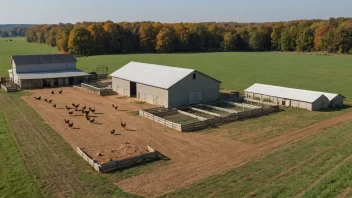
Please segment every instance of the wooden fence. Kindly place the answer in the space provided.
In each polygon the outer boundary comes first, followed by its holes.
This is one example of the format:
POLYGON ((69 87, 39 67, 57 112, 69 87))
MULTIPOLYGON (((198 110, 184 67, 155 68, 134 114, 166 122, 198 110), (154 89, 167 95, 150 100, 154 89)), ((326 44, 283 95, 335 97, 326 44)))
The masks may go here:
POLYGON ((91 166, 93 166, 94 169, 100 172, 100 168, 99 164, 94 162, 94 161, 91 157, 78 147, 77 147, 76 151, 79 155, 83 157, 84 160, 88 162, 91 166))
POLYGON ((265 115, 275 112, 279 111, 279 106, 272 106, 268 107, 264 107, 257 109, 235 113, 230 114, 227 116, 222 116, 209 119, 202 121, 186 124, 181 125, 181 131, 184 132, 189 132, 199 130, 204 128, 211 127, 219 126, 219 125, 231 122, 238 120, 241 120, 247 118, 259 117, 265 115))
POLYGON ((73 86, 73 87, 82 91, 96 95, 103 96, 114 95, 117 93, 112 90, 113 89, 107 88, 99 88, 92 85, 87 84, 83 83, 82 82, 80 86, 73 86))
MULTIPOLYGON (((175 123, 162 118, 158 116, 147 112, 142 110, 139 110, 139 115, 145 117, 161 124, 171 128, 175 129, 179 131, 182 131, 181 124, 175 123)), ((163 112, 164 114, 166 113, 170 113, 168 112, 163 112)), ((173 113, 177 113, 177 108, 176 111, 173 113)))
POLYGON ((148 146, 147 149, 148 149, 148 153, 144 153, 133 157, 120 160, 117 160, 109 162, 102 164, 95 163, 89 155, 87 155, 84 151, 77 147, 77 153, 85 159, 89 164, 93 166, 94 169, 100 172, 107 172, 125 168, 129 167, 143 163, 150 162, 155 160, 160 159, 160 153, 152 148, 148 146))
MULTIPOLYGON (((275 112, 279 111, 279 106, 264 106, 259 108, 246 111, 239 112, 229 113, 229 115, 221 116, 219 115, 213 118, 207 119, 202 118, 203 120, 187 124, 180 124, 169 121, 158 116, 163 116, 173 114, 179 111, 176 109, 160 109, 160 108, 143 110, 139 110, 139 115, 147 118, 166 126, 177 130, 183 132, 189 132, 198 130, 209 127, 213 127, 230 122, 247 118, 257 117, 269 114, 275 112), (162 111, 160 112, 156 111, 159 109, 162 111), (149 112, 146 111, 151 111, 149 112)), ((188 108, 195 109, 192 107, 181 107, 178 109, 183 109, 188 108)), ((208 113, 215 114, 210 112, 208 113)), ((195 116, 189 116, 194 117, 195 116)))
POLYGON ((5 84, 1 84, 1 89, 5 91, 6 92, 17 92, 18 91, 18 87, 17 89, 16 85, 12 84, 7 84, 3 83, 5 84))

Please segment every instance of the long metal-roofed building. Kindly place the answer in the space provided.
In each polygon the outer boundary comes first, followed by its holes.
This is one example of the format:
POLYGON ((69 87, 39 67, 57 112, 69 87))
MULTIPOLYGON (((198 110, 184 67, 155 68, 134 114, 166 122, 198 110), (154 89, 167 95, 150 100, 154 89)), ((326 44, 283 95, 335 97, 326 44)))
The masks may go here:
POLYGON ((50 54, 46 55, 14 55, 11 60, 12 68, 11 70, 8 70, 10 79, 13 82, 23 89, 28 89, 46 87, 53 87, 69 85, 77 84, 86 81, 88 74, 80 70, 76 69, 76 65, 77 59, 73 55, 69 54, 50 54))
POLYGON ((256 83, 245 90, 245 97, 257 100, 268 102, 275 104, 300 108, 309 110, 314 111, 322 109, 329 107, 339 107, 343 106, 344 95, 337 94, 306 90, 290 88, 270 85, 260 84, 256 83))
POLYGON ((112 86, 114 91, 121 95, 132 97, 136 97, 139 100, 159 106, 168 108, 171 107, 176 107, 185 105, 211 102, 219 99, 220 95, 220 84, 221 82, 200 72, 193 69, 189 69, 166 66, 135 62, 131 62, 111 74, 112 78, 112 86))

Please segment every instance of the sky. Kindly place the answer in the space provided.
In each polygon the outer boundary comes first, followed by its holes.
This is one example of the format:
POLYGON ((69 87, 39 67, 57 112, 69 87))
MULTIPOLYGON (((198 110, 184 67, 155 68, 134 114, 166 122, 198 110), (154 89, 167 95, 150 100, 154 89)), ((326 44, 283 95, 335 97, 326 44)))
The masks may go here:
POLYGON ((331 17, 352 17, 352 0, 0 0, 0 24, 41 24, 72 23, 84 21, 103 21, 110 20, 115 22, 128 21, 128 22, 141 21, 178 22, 222 22, 226 21, 245 22, 265 22, 284 21, 302 19, 327 19, 331 17))

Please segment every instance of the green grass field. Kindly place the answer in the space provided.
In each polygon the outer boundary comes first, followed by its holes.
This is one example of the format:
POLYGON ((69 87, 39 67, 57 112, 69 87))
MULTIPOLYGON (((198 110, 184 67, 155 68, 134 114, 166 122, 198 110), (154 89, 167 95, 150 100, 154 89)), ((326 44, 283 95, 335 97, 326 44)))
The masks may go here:
MULTIPOLYGON (((251 162, 241 167, 223 174, 213 176, 205 180, 192 185, 189 187, 170 194, 164 197, 283 197, 281 198, 292 197, 302 194, 303 197, 334 197, 342 192, 352 186, 352 174, 351 170, 352 166, 352 134, 351 132, 352 124, 351 120, 350 122, 328 129, 321 133, 291 146, 286 147, 251 162), (313 182, 320 181, 316 184, 313 182)), ((352 196, 352 190, 347 194, 346 198, 352 196)))
MULTIPOLYGON (((110 73, 131 61, 136 61, 159 64, 196 69, 222 81, 221 87, 225 89, 235 89, 241 91, 256 82, 298 88, 310 89, 320 91, 339 93, 347 97, 352 97, 352 93, 348 85, 352 85, 352 56, 327 56, 305 55, 299 55, 292 53, 279 53, 273 52, 251 53, 240 52, 238 53, 206 53, 172 54, 140 54, 95 56, 78 58, 78 67, 86 71, 94 71, 98 65, 108 65, 110 73)), ((52 48, 45 45, 26 43, 25 38, 17 38, 13 40, 16 42, 5 42, 5 38, 0 38, 0 75, 7 75, 7 70, 11 68, 10 61, 11 54, 34 54, 57 53, 56 48, 52 48)))
MULTIPOLYGON (((75 152, 56 131, 51 128, 36 112, 36 111, 21 99, 23 92, 12 94, 0 93, 0 197, 49 197, 62 196, 85 197, 129 197, 133 195, 122 192, 114 183, 124 179, 167 164, 168 162, 160 162, 109 174, 98 174, 83 160, 75 152), (12 136, 17 139, 18 147, 12 136)), ((348 197, 352 196, 351 170, 352 166, 352 136, 351 131, 352 121, 324 130, 297 143, 285 146, 272 153, 260 157, 238 168, 219 175, 215 175, 172 193, 165 195, 165 197, 292 197, 298 195, 305 197, 333 197, 341 193, 348 197)), ((321 56, 284 53, 266 52, 262 53, 212 53, 190 54, 142 54, 98 56, 79 58, 78 67, 87 71, 93 71, 97 65, 107 65, 112 72, 130 61, 137 61, 193 68, 217 78, 223 82, 222 88, 241 90, 256 82, 341 93, 347 97, 352 97, 350 86, 352 82, 352 56, 321 56)), ((254 144, 280 135, 288 131, 305 127, 348 112, 352 112, 352 108, 346 108, 320 112, 311 112, 299 109, 290 108, 285 111, 267 116, 228 124, 216 129, 207 130, 202 133, 217 133, 221 131, 230 138, 248 144, 254 144)), ((11 43, 0 37, 0 76, 6 76, 10 65, 11 54, 36 54, 57 53, 56 49, 41 44, 27 44, 23 38, 17 38, 11 43)))

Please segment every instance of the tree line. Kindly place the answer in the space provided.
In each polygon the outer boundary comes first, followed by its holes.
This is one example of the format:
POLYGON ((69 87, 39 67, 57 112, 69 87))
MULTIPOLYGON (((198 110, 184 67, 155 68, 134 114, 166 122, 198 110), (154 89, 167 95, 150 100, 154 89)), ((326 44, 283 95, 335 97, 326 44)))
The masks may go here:
POLYGON ((25 33, 27 29, 30 25, 12 25, 8 24, 10 25, 0 25, 0 37, 10 37, 21 36, 25 36, 25 33))
POLYGON ((115 23, 111 21, 101 22, 81 22, 74 24, 40 25, 32 26, 27 30, 25 34, 27 42, 34 43, 44 43, 50 46, 59 48, 58 50, 78 55, 89 55, 146 52, 144 53, 196 52, 223 51, 296 51, 300 52, 319 51, 324 51, 338 53, 352 53, 352 18, 331 18, 328 20, 300 20, 285 22, 261 23, 237 23, 233 22, 221 23, 210 22, 204 23, 188 23, 128 22, 115 23))

